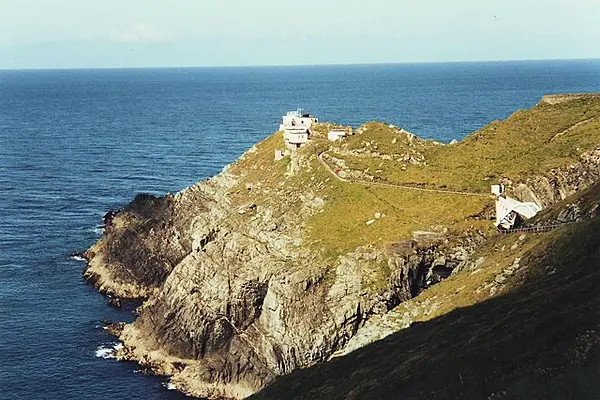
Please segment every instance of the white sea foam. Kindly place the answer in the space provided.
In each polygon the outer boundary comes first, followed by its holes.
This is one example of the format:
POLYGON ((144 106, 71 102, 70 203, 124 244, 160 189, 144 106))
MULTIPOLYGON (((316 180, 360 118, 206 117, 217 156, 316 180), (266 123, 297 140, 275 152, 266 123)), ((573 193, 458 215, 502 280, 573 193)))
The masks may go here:
POLYGON ((93 229, 93 231, 95 234, 100 236, 104 234, 104 228, 100 226, 101 227, 97 227, 93 229))
POLYGON ((82 257, 78 255, 75 255, 71 256, 72 259, 78 261, 86 261, 85 258, 82 257))
POLYGON ((167 382, 163 382, 162 385, 164 387, 168 390, 175 390, 177 389, 175 385, 171 382, 169 381, 167 382))
POLYGON ((99 346, 101 347, 98 347, 95 353, 96 357, 101 358, 107 359, 116 358, 114 349, 111 347, 99 346))
POLYGON ((123 348, 123 344, 121 343, 114 342, 102 345, 97 348, 95 353, 96 357, 106 359, 112 359, 116 358, 117 351, 123 348))

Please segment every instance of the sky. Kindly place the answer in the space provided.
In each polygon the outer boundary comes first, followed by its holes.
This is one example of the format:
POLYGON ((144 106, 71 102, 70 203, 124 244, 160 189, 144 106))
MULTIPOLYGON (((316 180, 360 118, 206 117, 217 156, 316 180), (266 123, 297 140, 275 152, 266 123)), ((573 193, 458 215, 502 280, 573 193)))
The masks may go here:
POLYGON ((254 0, 0 0, 0 69, 142 67, 292 65, 471 61, 589 58, 600 58, 600 0, 254 0))

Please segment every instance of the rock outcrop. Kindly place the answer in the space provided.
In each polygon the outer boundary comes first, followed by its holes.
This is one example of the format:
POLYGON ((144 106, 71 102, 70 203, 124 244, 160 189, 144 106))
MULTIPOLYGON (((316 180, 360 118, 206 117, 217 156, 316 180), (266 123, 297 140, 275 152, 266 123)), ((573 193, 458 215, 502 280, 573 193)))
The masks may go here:
POLYGON ((600 93, 573 93, 569 94, 561 94, 543 95, 540 103, 546 103, 552 105, 554 105, 570 101, 590 98, 591 97, 600 97, 600 93))
POLYGON ((547 173, 533 176, 523 182, 516 183, 506 180, 504 182, 514 194, 518 198, 522 201, 529 201, 534 202, 544 208, 560 201, 577 192, 585 189, 600 179, 600 148, 582 154, 577 162, 565 167, 552 169, 547 173))
MULTIPOLYGON (((86 253, 89 264, 85 274, 100 290, 113 296, 146 298, 136 321, 125 326, 120 336, 125 346, 119 353, 120 359, 137 361, 157 373, 171 375, 173 383, 183 391, 202 397, 243 399, 263 387, 277 376, 324 361, 345 345, 371 316, 384 313, 449 275, 453 267, 462 261, 467 251, 444 242, 420 244, 414 241, 399 242, 386 249, 366 245, 338 258, 331 265, 324 263, 319 254, 302 247, 302 231, 297 214, 254 204, 241 209, 232 205, 226 194, 240 181, 238 176, 225 172, 206 183, 200 183, 175 195, 162 198, 139 196, 127 207, 114 215, 106 225, 106 236, 86 253), (238 220, 252 213, 242 226, 238 220)), ((306 206, 300 214, 305 218, 322 210, 323 201, 304 193, 303 202, 306 206)))
MULTIPOLYGON (((277 134, 251 149, 220 174, 171 196, 138 195, 125 209, 105 215, 105 236, 84 254, 88 264, 84 276, 117 304, 119 298, 144 299, 136 321, 114 330, 124 345, 117 357, 138 362, 150 371, 171 376, 171 382, 180 390, 193 395, 215 399, 240 399, 250 396, 279 376, 329 360, 332 356, 345 354, 413 323, 416 314, 432 314, 447 306, 438 299, 429 299, 412 309, 397 306, 418 296, 429 287, 463 270, 476 275, 479 261, 469 258, 492 231, 488 213, 493 201, 480 193, 454 193, 437 190, 403 192, 404 205, 397 201, 395 188, 371 188, 336 179, 318 161, 319 141, 274 162, 272 152, 282 146, 277 134), (337 218, 314 225, 314 219, 334 213, 337 218), (456 211, 438 206, 438 201, 456 205, 456 211), (370 239, 355 240, 359 230, 370 239), (340 223, 340 229, 331 232, 328 225, 340 223), (409 240, 414 231, 428 234, 409 240), (335 196, 345 197, 346 202, 333 202, 335 196), (363 204, 377 204, 378 209, 369 209, 363 204), (420 200, 428 207, 417 207, 420 200)), ((427 175, 429 154, 459 147, 424 141, 394 127, 371 123, 371 137, 382 137, 398 156, 383 157, 387 155, 362 127, 347 145, 336 150, 340 158, 346 154, 359 159, 358 164, 382 158, 387 168, 415 167, 431 188, 438 183, 427 175)), ((590 185, 600 177, 600 150, 584 149, 577 162, 532 175, 523 180, 506 182, 515 196, 547 207, 590 185)), ((599 208, 572 207, 556 216, 556 220, 575 221, 583 215, 597 215, 599 208)), ((499 281, 518 270, 510 266, 507 273, 498 273, 499 281)), ((504 280, 491 288, 481 284, 489 292, 504 284, 504 280)), ((369 177, 368 166, 359 178, 369 177)), ((435 165, 440 175, 444 165, 435 165)))

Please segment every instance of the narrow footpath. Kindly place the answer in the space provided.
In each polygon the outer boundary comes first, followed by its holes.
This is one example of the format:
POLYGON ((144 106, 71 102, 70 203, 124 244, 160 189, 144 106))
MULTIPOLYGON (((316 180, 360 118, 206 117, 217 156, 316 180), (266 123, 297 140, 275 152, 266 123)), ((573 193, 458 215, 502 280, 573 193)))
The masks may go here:
POLYGON ((579 122, 569 127, 553 136, 549 141, 553 141, 558 138, 565 134, 570 132, 578 128, 579 127, 592 122, 596 120, 598 117, 597 115, 592 117, 585 120, 579 122))
POLYGON ((420 188, 412 186, 395 184, 390 183, 376 182, 354 179, 343 178, 337 174, 325 160, 323 160, 323 155, 328 151, 324 151, 318 154, 318 158, 320 162, 327 170, 332 175, 337 179, 343 182, 357 184, 367 186, 375 186, 389 188, 418 191, 435 193, 450 194, 468 196, 472 196, 490 198, 491 195, 473 192, 465 192, 448 190, 436 189, 420 188))

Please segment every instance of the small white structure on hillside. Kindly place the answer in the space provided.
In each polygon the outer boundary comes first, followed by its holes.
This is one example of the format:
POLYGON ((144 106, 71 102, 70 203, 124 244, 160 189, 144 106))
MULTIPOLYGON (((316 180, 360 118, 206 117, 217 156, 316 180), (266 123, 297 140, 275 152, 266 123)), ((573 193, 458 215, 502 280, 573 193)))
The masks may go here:
POLYGON ((310 137, 310 133, 307 129, 306 131, 298 131, 294 132, 284 131, 284 139, 287 147, 291 149, 296 149, 301 147, 307 143, 310 137))
POLYGON ((341 139, 346 137, 346 130, 344 129, 332 129, 328 131, 328 140, 332 141, 336 141, 341 140, 341 139))
POLYGON ((282 122, 280 125, 280 130, 284 132, 283 136, 287 147, 294 149, 299 148, 308 142, 311 133, 310 129, 313 123, 317 123, 318 119, 310 114, 304 113, 302 109, 297 109, 299 110, 287 112, 282 118, 282 122))
POLYGON ((503 184, 499 184, 497 185, 492 185, 491 188, 491 192, 497 197, 503 195, 505 191, 505 185, 503 184))
POLYGON ((286 156, 290 155, 290 150, 276 149, 274 152, 274 160, 277 161, 281 160, 282 159, 286 156))
POLYGON ((496 197, 496 220, 495 225, 500 229, 511 229, 520 222, 531 218, 543 209, 534 202, 522 202, 505 196, 505 189, 504 185, 493 185, 491 191, 496 197))
POLYGON ((274 152, 274 160, 277 161, 281 160, 285 155, 283 150, 280 149, 276 149, 274 152))

